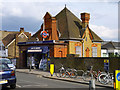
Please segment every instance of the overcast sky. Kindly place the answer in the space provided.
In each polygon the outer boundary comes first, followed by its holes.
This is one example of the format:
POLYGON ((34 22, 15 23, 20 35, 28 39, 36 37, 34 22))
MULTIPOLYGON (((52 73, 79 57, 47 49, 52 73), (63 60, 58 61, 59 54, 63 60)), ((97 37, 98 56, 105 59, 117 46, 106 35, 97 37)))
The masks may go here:
POLYGON ((1 18, 0 26, 1 30, 16 31, 16 30, 18 31, 20 27, 24 27, 26 32, 31 32, 32 34, 39 30, 41 25, 43 22, 43 18, 46 12, 48 12, 53 16, 54 16, 59 13, 62 9, 64 9, 66 3, 67 8, 74 14, 79 18, 80 18, 80 13, 86 12, 90 13, 90 28, 104 40, 107 40, 118 41, 118 0, 88 0, 90 1, 84 0, 54 0, 56 1, 50 0, 11 0, 4 0, 0 2, 0 20, 1 18))

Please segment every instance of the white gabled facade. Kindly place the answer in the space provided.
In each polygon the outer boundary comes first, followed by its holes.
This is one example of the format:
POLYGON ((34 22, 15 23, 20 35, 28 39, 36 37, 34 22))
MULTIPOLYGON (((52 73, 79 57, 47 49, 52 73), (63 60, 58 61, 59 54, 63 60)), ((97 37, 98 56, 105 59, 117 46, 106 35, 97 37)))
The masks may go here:
POLYGON ((0 43, 0 57, 8 57, 8 50, 4 45, 1 40, 0 43))

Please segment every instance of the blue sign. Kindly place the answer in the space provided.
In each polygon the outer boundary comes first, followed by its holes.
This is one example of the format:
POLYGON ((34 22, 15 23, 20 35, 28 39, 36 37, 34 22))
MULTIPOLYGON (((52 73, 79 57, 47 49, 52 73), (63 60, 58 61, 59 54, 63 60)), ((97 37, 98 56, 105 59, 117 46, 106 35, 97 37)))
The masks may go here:
POLYGON ((116 77, 119 82, 120 80, 120 73, 118 73, 116 77))
POLYGON ((40 41, 28 42, 18 42, 18 45, 23 45, 36 44, 43 44, 48 43, 46 44, 50 43, 54 43, 54 40, 50 40, 48 41, 40 41))
POLYGON ((104 70, 108 72, 109 70, 109 60, 104 60, 104 70))
POLYGON ((33 47, 29 47, 27 51, 29 53, 47 53, 49 51, 48 46, 31 46, 33 47))

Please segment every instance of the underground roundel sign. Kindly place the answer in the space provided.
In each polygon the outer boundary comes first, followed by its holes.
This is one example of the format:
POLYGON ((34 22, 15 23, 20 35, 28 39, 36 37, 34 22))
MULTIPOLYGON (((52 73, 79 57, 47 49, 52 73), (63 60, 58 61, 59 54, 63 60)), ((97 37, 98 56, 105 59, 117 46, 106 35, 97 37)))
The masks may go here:
POLYGON ((40 34, 43 38, 47 38, 49 35, 46 31, 42 31, 40 34))
POLYGON ((117 78, 118 81, 120 81, 120 73, 118 73, 116 78, 117 78))

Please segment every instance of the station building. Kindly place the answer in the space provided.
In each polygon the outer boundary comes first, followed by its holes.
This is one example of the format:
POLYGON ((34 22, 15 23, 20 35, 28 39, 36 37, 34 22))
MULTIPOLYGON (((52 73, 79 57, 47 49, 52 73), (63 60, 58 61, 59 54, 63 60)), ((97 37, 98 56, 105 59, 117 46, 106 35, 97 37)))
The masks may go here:
POLYGON ((43 17, 44 21, 42 25, 41 26, 40 30, 39 30, 26 42, 20 42, 18 43, 19 49, 19 57, 20 55, 18 62, 18 68, 23 68, 27 66, 27 60, 31 55, 35 57, 40 60, 49 58, 50 57, 65 57, 70 54, 75 54, 79 56, 77 57, 101 57, 101 43, 103 40, 96 34, 91 30, 89 26, 90 14, 88 13, 81 13, 81 19, 77 17, 69 10, 65 7, 62 11, 60 11, 57 15, 53 17, 49 12, 46 12, 45 16, 43 17))

